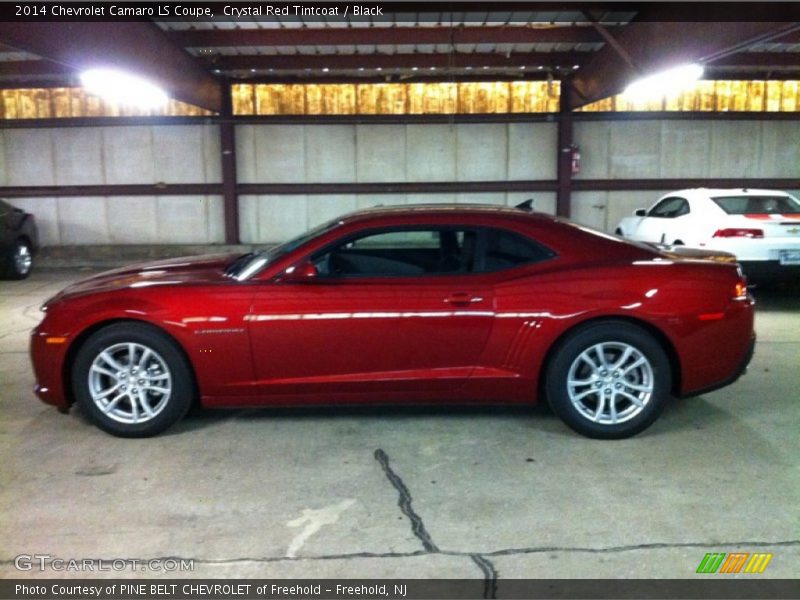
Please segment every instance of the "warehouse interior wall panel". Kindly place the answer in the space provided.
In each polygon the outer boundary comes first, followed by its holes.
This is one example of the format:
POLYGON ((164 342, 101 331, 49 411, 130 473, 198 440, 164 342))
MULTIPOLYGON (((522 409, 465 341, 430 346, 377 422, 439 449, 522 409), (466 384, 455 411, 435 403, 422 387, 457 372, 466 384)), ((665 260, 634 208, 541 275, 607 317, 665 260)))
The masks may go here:
POLYGON ((104 174, 103 139, 103 128, 92 127, 90 128, 67 128, 42 132, 50 140, 45 142, 51 144, 54 157, 52 168, 54 183, 58 185, 94 185, 105 180, 104 174))
POLYGON ((508 156, 509 152, 508 133, 508 128, 506 124, 462 124, 456 125, 457 150, 456 155, 456 180, 461 181, 494 181, 506 179, 508 175, 508 156))
POLYGON ((5 157, 5 171, 3 178, 6 185, 13 186, 38 185, 55 185, 56 181, 52 142, 50 129, 11 129, 2 131, 5 157))
POLYGON ((406 125, 356 125, 356 150, 357 178, 359 182, 389 182, 406 181, 407 152, 406 125))
POLYGON ((24 198, 13 198, 12 204, 36 215, 41 244, 45 246, 66 245, 123 244, 215 244, 224 242, 224 222, 222 197, 213 195, 197 195, 193 196, 123 196, 103 197, 99 196, 79 197, 71 196, 55 198, 44 197, 24 198))
POLYGON ((358 206, 357 199, 355 194, 328 194, 324 195, 306 195, 307 208, 308 228, 316 227, 338 217, 348 213, 354 212, 358 206))
POLYGON ((777 178, 796 177, 800 171, 800 121, 790 120, 678 120, 648 121, 599 121, 575 122, 574 137, 581 150, 582 168, 576 179, 611 179, 700 178, 773 177, 777 178))
POLYGON ((306 165, 306 180, 310 183, 326 183, 351 182, 356 180, 355 141, 355 127, 351 125, 322 125, 313 127, 305 127, 306 149, 305 155, 306 165))
POLYGON ((709 176, 712 166, 709 159, 711 154, 711 122, 675 121, 666 121, 661 123, 660 140, 660 169, 658 174, 663 177, 689 177, 696 178, 709 176))
POLYGON ((456 181, 549 180, 556 178, 555 150, 557 127, 554 123, 503 123, 445 124, 379 124, 315 125, 240 125, 236 127, 237 151, 237 178, 242 183, 356 183, 456 181))
MULTIPOLYGON (((753 158, 761 156, 761 145, 762 131, 766 122, 749 121, 714 121, 709 123, 711 134, 711 157, 703 162, 713 166, 709 170, 718 173, 720 177, 745 177, 750 178, 762 176, 760 161, 753 158)), ((786 121, 781 126, 792 128, 792 122, 786 121)), ((791 171, 785 171, 777 176, 791 175, 791 171)), ((800 161, 794 172, 800 171, 800 161)), ((696 126, 705 125, 697 122, 696 126)))
POLYGON ((800 177, 800 121, 789 121, 782 123, 778 122, 768 123, 762 123, 761 152, 760 159, 760 171, 759 176, 768 177, 800 177))
POLYGON ((219 132, 217 125, 138 126, 87 127, 17 128, 0 130, 3 161, 0 160, 0 182, 10 186, 85 185, 209 183, 221 183, 219 132))
POLYGON ((215 126, 157 126, 152 128, 153 146, 153 155, 155 170, 154 181, 169 183, 217 183, 222 181, 220 156, 219 129, 215 126))
POLYGON ((286 241, 302 233, 308 229, 308 203, 306 195, 241 195, 239 200, 240 234, 243 243, 274 243, 286 241))
POLYGON ((406 141, 407 152, 406 159, 407 165, 406 180, 414 182, 429 181, 452 181, 456 180, 457 138, 455 126, 447 124, 412 124, 407 126, 406 135, 406 141))
POLYGON ((610 128, 608 145, 606 151, 609 156, 609 178, 656 178, 660 176, 661 145, 660 140, 663 123, 656 121, 633 121, 625 123, 623 127, 618 127, 616 123, 610 128))
POLYGON ((556 178, 557 166, 557 135, 558 131, 556 123, 508 123, 508 180, 550 180, 556 178))

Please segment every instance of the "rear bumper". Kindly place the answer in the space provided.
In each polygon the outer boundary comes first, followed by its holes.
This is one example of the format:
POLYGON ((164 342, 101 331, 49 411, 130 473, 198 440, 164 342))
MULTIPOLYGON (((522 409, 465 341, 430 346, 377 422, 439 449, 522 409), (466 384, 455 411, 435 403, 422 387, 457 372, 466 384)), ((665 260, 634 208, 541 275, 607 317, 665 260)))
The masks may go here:
POLYGON ((731 376, 721 381, 697 390, 692 390, 681 397, 692 397, 711 392, 727 386, 735 382, 744 374, 745 374, 754 354, 756 338, 754 333, 745 355, 743 359, 731 376))
POLYGON ((782 265, 776 260, 765 260, 763 261, 739 261, 743 271, 749 280, 753 282, 764 281, 785 281, 800 280, 800 265, 782 265))

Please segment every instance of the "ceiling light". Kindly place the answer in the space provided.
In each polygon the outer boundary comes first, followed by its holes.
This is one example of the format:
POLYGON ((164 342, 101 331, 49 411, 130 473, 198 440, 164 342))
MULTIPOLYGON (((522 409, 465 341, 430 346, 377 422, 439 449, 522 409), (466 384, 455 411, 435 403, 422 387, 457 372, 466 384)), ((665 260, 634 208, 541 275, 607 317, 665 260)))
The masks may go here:
POLYGON ((688 64, 676 67, 639 79, 628 86, 623 93, 627 98, 643 100, 676 95, 688 87, 703 75, 703 67, 697 64, 688 64))
POLYGON ((83 87, 88 91, 110 102, 144 108, 151 108, 162 106, 167 103, 169 99, 166 92, 146 79, 117 70, 104 68, 88 69, 80 74, 80 79, 83 87))
POLYGON ((324 67, 323 69, 322 67, 322 72, 329 72, 330 69, 326 67, 324 67))
POLYGON ((418 69, 419 68, 415 66, 410 69, 413 71, 417 71, 418 69))

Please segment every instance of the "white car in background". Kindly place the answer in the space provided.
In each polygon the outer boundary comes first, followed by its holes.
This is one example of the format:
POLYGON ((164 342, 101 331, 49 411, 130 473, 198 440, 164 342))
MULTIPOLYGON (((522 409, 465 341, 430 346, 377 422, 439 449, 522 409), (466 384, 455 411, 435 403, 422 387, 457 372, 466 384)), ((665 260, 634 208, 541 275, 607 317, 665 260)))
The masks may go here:
POLYGON ((786 192, 758 189, 715 189, 697 188, 675 191, 664 196, 648 209, 637 209, 632 216, 623 218, 618 225, 615 233, 631 240, 673 246, 683 246, 732 253, 750 279, 756 281, 767 281, 800 277, 800 201, 786 192))

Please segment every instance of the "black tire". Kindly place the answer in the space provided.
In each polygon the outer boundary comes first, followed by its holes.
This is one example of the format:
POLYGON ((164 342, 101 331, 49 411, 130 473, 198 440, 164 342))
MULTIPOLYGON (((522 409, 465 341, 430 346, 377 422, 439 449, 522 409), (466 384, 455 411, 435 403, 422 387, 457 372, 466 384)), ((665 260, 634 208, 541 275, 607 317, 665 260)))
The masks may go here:
POLYGON ((127 322, 110 325, 92 334, 80 347, 73 363, 71 372, 72 388, 76 399, 90 419, 102 430, 120 437, 150 437, 162 432, 180 420, 192 405, 195 392, 193 373, 181 350, 173 340, 156 328, 147 324, 127 322), (103 399, 94 400, 92 392, 107 391, 117 385, 121 386, 103 399), (121 371, 100 357, 104 351, 119 365, 121 371), (124 396, 114 404, 110 400, 103 411, 100 404, 120 394, 124 396), (154 415, 133 418, 145 410, 146 405, 154 415), (131 347, 134 347, 134 360, 126 359, 131 347), (100 367, 104 372, 92 371, 93 363, 100 367), (142 375, 138 369, 142 369, 148 374, 142 375), (169 394, 157 390, 169 389, 169 394))
POLYGON ((3 279, 22 280, 29 276, 32 269, 32 249, 30 243, 26 240, 21 238, 16 240, 11 246, 7 254, 3 259, 2 272, 3 279), (30 259, 30 264, 26 266, 20 264, 17 258, 22 253, 26 254, 30 259))
POLYGON ((545 375, 545 390, 548 401, 554 412, 573 430, 591 438, 606 439, 619 439, 633 436, 650 426, 661 413, 669 397, 671 388, 671 371, 668 357, 658 341, 644 329, 624 321, 603 321, 579 327, 569 334, 557 347, 548 364, 545 375), (614 362, 621 360, 629 347, 633 350, 621 366, 614 368, 614 362), (641 358, 645 359, 643 363, 628 369, 641 358), (600 363, 600 349, 605 361, 600 363), (569 385, 568 380, 582 383, 569 385), (638 385, 638 391, 627 386, 638 385), (634 404, 634 398, 642 405, 634 404))

